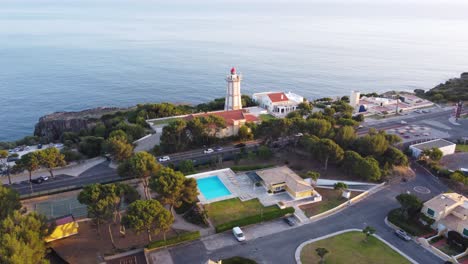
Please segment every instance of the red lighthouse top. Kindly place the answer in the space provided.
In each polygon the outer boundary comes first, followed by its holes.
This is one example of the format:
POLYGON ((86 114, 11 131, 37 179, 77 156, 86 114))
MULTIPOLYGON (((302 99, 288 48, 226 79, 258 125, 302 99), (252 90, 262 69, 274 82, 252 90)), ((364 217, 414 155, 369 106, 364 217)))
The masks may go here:
POLYGON ((236 74, 236 70, 235 67, 232 67, 231 72, 231 74, 236 74))

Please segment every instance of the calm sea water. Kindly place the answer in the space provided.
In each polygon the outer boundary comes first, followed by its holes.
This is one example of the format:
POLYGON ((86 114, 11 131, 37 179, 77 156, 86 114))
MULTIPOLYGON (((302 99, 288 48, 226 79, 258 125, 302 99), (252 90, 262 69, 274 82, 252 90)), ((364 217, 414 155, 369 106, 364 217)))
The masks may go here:
POLYGON ((202 1, 66 0, 0 0, 0 140, 13 140, 32 133, 34 125, 40 116, 56 111, 78 110, 99 106, 129 106, 138 103, 164 101, 198 103, 224 96, 225 83, 224 78, 232 65, 245 75, 241 90, 247 94, 268 90, 290 90, 308 97, 347 95, 352 88, 367 92, 373 91, 427 89, 468 69, 468 1, 414 0, 399 1, 389 0, 332 0, 286 1, 274 0, 202 1))

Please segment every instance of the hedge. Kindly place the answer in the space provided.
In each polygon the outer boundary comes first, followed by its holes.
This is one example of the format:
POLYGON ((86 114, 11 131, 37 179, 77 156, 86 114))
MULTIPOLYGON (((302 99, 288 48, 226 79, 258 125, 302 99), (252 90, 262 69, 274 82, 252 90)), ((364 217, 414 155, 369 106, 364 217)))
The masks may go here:
POLYGON ((430 227, 425 226, 416 219, 409 218, 408 221, 405 221, 401 215, 401 210, 402 209, 398 208, 390 211, 388 215, 388 221, 400 228, 408 233, 412 235, 419 236, 429 233, 433 232, 432 231, 430 227))
POLYGON ((237 226, 244 226, 252 224, 255 224, 263 221, 267 221, 284 216, 284 215, 292 213, 295 211, 293 207, 289 207, 284 209, 279 209, 261 214, 254 215, 250 216, 240 219, 221 224, 215 227, 216 232, 218 233, 223 232, 237 226))
POLYGON ((236 172, 241 171, 247 171, 263 169, 273 167, 276 165, 272 164, 268 164, 266 165, 244 165, 232 166, 231 169, 236 172))
POLYGON ((195 240, 200 238, 200 233, 199 231, 196 231, 192 232, 188 232, 184 233, 172 238, 167 239, 165 240, 167 241, 161 240, 154 241, 148 244, 147 249, 152 249, 161 247, 166 246, 178 244, 183 242, 195 240))

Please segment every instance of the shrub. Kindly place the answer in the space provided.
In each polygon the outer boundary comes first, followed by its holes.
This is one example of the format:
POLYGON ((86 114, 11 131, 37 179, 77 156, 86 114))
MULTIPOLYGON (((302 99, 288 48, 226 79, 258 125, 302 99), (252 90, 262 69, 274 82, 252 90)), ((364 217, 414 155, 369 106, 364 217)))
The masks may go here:
POLYGON ((195 232, 190 232, 184 233, 172 238, 165 240, 167 241, 162 240, 154 241, 148 244, 147 249, 151 249, 158 248, 164 246, 166 246, 178 244, 183 242, 195 240, 200 238, 200 232, 198 231, 193 231, 195 232))
POLYGON ((293 207, 289 207, 284 209, 279 209, 261 214, 254 215, 240 219, 225 223, 219 225, 215 227, 217 233, 223 232, 237 226, 244 226, 257 223, 264 221, 268 221, 274 219, 284 216, 284 215, 294 213, 294 210, 295 211, 293 207))
POLYGON ((419 236, 424 234, 429 233, 433 230, 432 229, 428 227, 423 225, 418 221, 411 218, 410 219, 405 221, 403 217, 403 214, 400 208, 398 208, 390 211, 388 215, 388 221, 402 229, 408 233, 412 235, 414 235, 419 236))

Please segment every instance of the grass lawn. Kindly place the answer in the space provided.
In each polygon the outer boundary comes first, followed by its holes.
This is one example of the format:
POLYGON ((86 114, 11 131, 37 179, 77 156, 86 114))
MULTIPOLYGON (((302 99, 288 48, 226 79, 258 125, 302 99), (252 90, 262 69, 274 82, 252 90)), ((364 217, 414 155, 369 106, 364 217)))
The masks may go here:
POLYGON ((215 226, 235 220, 245 218, 245 217, 255 215, 260 213, 262 208, 264 213, 277 210, 278 207, 275 205, 267 207, 264 207, 257 199, 253 199, 248 201, 242 202, 238 198, 230 199, 208 204, 204 205, 209 217, 215 226))
POLYGON ((276 119, 275 118, 273 115, 269 114, 260 114, 259 117, 261 120, 262 121, 268 121, 272 119, 276 119))
MULTIPOLYGON (((322 197, 322 201, 314 203, 307 205, 301 206, 299 207, 303 210, 307 217, 310 217, 322 213, 340 205, 348 200, 341 196, 341 192, 331 189, 327 189, 317 188, 316 190, 322 197)), ((355 197, 355 196, 360 194, 360 192, 356 192, 352 191, 351 194, 351 198, 355 197)))
POLYGON ((382 242, 371 235, 366 243, 364 240, 364 233, 354 231, 338 235, 306 245, 301 252, 301 259, 302 263, 307 264, 307 263, 314 264, 319 263, 320 259, 316 253, 315 249, 321 247, 325 248, 330 252, 325 255, 325 263, 360 263, 358 264, 367 263, 379 263, 383 264, 386 263, 391 264, 396 263, 400 264, 405 263, 410 263, 407 259, 402 256, 382 242))
POLYGON ((458 144, 456 146, 456 151, 467 152, 468 152, 468 145, 464 145, 458 144))

